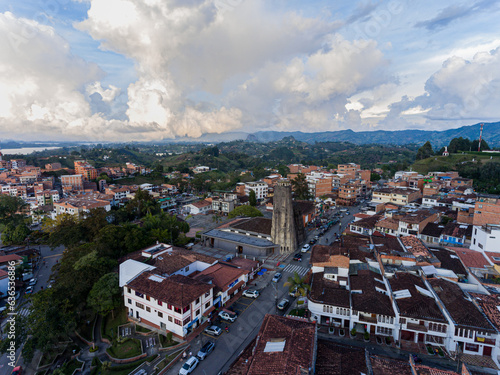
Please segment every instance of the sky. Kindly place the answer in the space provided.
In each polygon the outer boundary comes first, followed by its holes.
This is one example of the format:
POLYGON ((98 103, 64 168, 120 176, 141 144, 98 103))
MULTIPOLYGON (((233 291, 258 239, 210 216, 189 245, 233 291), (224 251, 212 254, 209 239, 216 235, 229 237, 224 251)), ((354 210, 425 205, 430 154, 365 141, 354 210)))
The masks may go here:
POLYGON ((441 130, 500 119, 500 2, 493 0, 460 1, 396 0, 387 1, 275 0, 34 0, 13 1, 0 0, 0 138, 33 141, 156 141, 182 137, 198 137, 206 133, 242 132, 251 133, 262 130, 316 132, 351 129, 355 131, 416 129, 441 130))

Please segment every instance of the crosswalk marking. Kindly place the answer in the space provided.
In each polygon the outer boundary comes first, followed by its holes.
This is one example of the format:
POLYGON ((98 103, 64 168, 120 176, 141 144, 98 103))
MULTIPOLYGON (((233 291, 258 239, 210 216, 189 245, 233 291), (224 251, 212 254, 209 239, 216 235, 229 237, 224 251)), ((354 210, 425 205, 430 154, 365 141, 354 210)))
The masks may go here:
POLYGON ((305 267, 292 264, 288 264, 284 269, 283 272, 293 273, 296 272, 301 276, 303 276, 309 271, 309 267, 305 267))
POLYGON ((18 309, 17 313, 22 316, 26 316, 30 313, 29 312, 28 308, 20 308, 22 309, 18 309))

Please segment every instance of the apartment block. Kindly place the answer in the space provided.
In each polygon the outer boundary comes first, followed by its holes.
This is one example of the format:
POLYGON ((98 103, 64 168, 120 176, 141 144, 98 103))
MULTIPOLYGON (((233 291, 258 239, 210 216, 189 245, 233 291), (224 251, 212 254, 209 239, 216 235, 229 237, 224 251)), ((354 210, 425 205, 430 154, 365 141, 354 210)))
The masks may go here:
POLYGON ((482 226, 488 224, 500 224, 500 199, 492 198, 478 198, 475 203, 473 223, 474 226, 482 226))

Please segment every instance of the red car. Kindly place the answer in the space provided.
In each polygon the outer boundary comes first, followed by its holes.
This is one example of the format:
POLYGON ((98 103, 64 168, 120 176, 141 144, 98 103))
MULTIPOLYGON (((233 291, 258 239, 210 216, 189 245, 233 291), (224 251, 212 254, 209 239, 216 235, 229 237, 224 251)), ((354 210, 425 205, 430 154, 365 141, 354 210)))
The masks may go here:
POLYGON ((20 366, 18 366, 14 368, 12 372, 12 375, 21 375, 22 373, 22 367, 20 366))

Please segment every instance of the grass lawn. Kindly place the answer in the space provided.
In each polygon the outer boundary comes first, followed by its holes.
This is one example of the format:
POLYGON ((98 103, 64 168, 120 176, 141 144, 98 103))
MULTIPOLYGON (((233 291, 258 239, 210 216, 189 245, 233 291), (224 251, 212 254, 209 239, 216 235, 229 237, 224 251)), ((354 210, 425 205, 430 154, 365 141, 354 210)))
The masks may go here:
POLYGON ((118 326, 122 325, 127 323, 127 315, 126 310, 124 307, 119 310, 115 311, 114 316, 110 313, 103 319, 101 330, 102 336, 110 340, 117 336, 117 330, 118 326))
POLYGON ((136 325, 136 331, 139 332, 143 333, 147 333, 151 332, 151 330, 141 326, 140 325, 136 325))
POLYGON ((164 335, 159 335, 160 343, 161 343, 161 347, 165 348, 168 347, 173 346, 179 343, 173 339, 169 342, 166 336, 164 335))
POLYGON ((140 340, 136 339, 129 339, 122 343, 117 343, 107 349, 108 353, 115 358, 121 359, 134 357, 142 353, 140 340))
POLYGON ((72 375, 75 370, 81 368, 83 364, 75 359, 74 359, 70 361, 66 363, 65 363, 62 369, 65 375, 72 375))

